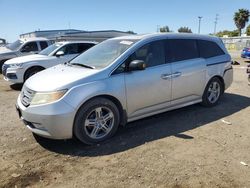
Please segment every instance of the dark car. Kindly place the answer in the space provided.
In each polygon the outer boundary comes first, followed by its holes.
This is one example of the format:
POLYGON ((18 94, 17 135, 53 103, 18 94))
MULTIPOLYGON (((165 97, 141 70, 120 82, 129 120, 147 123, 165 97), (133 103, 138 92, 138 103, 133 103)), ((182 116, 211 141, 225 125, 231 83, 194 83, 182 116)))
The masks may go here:
POLYGON ((250 47, 246 47, 242 50, 241 55, 241 57, 244 58, 250 59, 250 47))

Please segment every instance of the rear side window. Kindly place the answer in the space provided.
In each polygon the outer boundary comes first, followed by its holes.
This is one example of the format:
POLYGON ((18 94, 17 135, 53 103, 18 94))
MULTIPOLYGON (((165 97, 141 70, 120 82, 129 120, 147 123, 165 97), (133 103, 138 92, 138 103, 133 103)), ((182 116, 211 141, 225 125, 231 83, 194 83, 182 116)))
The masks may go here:
POLYGON ((204 58, 208 58, 218 56, 223 55, 225 54, 223 50, 215 43, 210 41, 200 40, 198 40, 198 44, 200 52, 200 57, 204 58))
POLYGON ((190 59, 199 58, 199 54, 197 46, 196 40, 190 39, 170 39, 166 41, 167 47, 166 45, 167 53, 167 58, 168 62, 170 62, 181 61, 190 59))
POLYGON ((46 41, 40 41, 40 45, 41 49, 42 50, 48 47, 48 45, 46 41))

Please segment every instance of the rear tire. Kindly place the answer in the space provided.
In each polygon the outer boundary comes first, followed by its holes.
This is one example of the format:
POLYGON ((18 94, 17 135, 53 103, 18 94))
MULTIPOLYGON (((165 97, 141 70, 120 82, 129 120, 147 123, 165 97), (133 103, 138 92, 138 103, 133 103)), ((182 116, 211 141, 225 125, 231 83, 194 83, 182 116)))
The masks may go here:
POLYGON ((208 83, 203 94, 202 101, 202 103, 200 103, 204 106, 209 107, 215 106, 218 102, 220 98, 224 91, 223 84, 219 78, 215 77, 213 77, 208 83))
POLYGON ((29 78, 35 74, 45 69, 41 67, 32 67, 28 69, 25 73, 24 78, 24 82, 29 78))
POLYGON ((118 127, 120 122, 120 118, 119 111, 117 107, 113 102, 108 99, 100 97, 91 100, 86 103, 80 108, 75 117, 74 125, 73 130, 74 134, 76 137, 78 139, 82 142, 89 145, 99 143, 113 136, 117 130, 118 127))

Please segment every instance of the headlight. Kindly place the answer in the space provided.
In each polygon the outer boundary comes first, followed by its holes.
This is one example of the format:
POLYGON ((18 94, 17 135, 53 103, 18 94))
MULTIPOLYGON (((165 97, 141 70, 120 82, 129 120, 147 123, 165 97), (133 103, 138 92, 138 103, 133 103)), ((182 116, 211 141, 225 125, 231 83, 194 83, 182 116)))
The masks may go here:
POLYGON ((35 93, 34 97, 32 99, 30 104, 32 105, 36 105, 50 103, 58 100, 63 97, 63 95, 68 91, 66 90, 63 90, 59 91, 45 93, 39 92, 35 93))
POLYGON ((17 64, 9 64, 9 67, 12 68, 22 68, 23 64, 24 63, 19 63, 17 64))

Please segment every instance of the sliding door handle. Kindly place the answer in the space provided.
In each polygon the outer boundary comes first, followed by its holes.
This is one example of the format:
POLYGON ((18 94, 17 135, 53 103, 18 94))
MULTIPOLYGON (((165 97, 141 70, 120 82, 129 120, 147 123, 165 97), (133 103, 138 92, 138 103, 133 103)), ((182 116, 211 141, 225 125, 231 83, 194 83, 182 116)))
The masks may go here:
POLYGON ((175 78, 181 76, 181 72, 176 72, 172 74, 172 78, 175 78))

